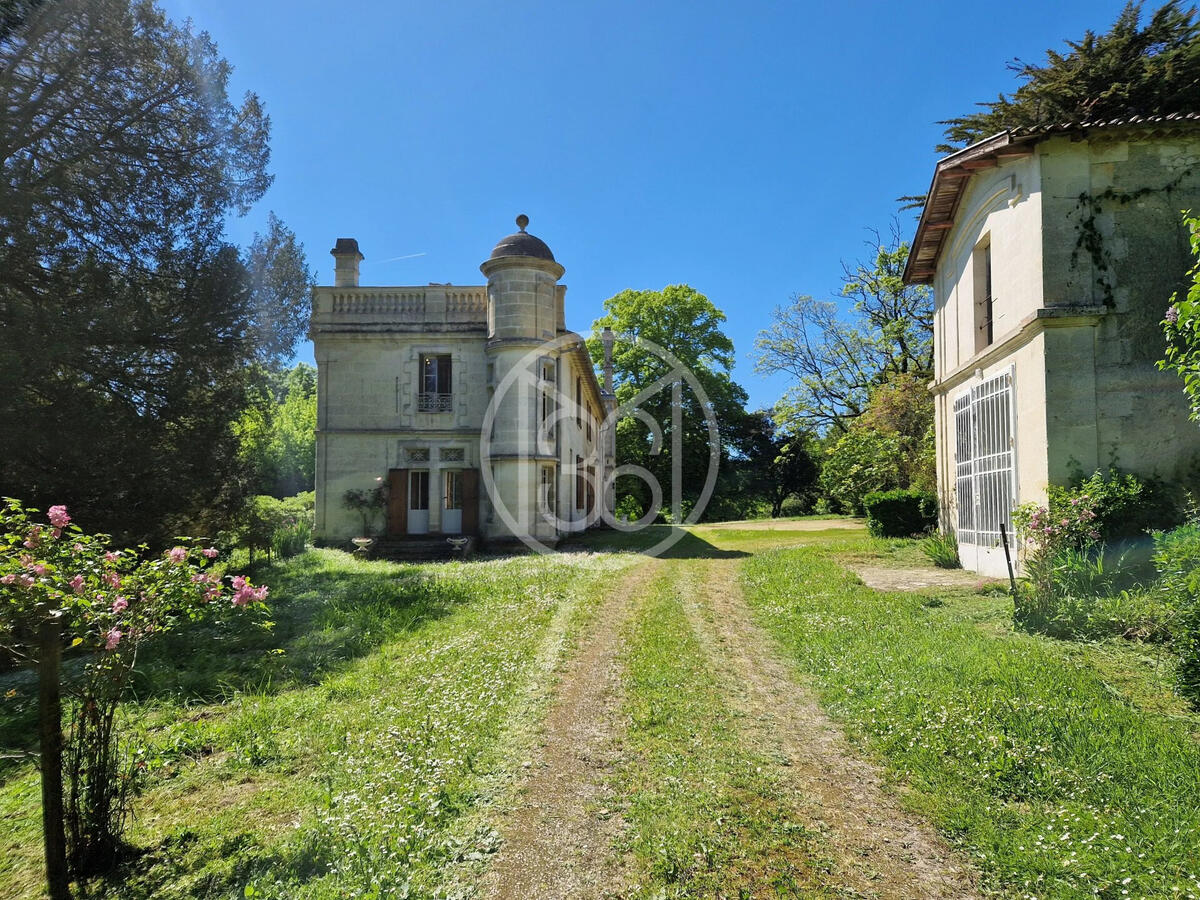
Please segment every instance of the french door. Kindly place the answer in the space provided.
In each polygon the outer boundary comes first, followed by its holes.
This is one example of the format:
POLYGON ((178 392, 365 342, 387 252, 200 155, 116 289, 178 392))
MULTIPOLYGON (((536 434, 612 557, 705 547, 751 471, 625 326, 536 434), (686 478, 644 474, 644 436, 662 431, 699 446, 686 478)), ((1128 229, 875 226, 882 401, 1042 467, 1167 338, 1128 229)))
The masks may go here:
POLYGON ((429 499, 430 482, 428 470, 411 470, 409 474, 407 530, 407 534, 427 534, 429 530, 429 499))

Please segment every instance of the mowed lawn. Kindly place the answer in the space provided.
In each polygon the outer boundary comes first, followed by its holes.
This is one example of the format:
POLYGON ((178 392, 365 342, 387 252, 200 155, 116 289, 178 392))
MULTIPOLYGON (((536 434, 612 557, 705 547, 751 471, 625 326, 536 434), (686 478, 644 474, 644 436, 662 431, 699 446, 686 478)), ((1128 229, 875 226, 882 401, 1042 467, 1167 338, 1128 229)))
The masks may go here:
MULTIPOLYGON (((735 558, 745 596, 759 622, 861 750, 891 773, 895 788, 977 866, 987 893, 1016 898, 1200 897, 1200 718, 1170 693, 1169 659, 1161 649, 1121 641, 1080 645, 1013 632, 1010 599, 991 584, 887 594, 866 587, 844 567, 852 561, 920 567, 914 541, 875 541, 835 520, 807 532, 769 531, 732 523, 697 528, 669 552, 665 570, 634 603, 622 654, 627 761, 614 779, 625 830, 611 852, 628 854, 637 897, 826 896, 820 829, 779 805, 770 759, 746 755, 735 716, 682 611, 691 559, 735 558)), ((592 534, 569 553, 420 566, 359 562, 337 551, 312 551, 263 573, 272 588, 271 620, 227 632, 201 628, 171 636, 146 659, 129 716, 146 788, 136 802, 128 864, 91 894, 97 897, 284 897, 291 898, 468 896, 501 842, 494 814, 519 788, 555 678, 606 591, 642 559, 631 551, 651 536, 592 534)), ((37 779, 31 763, 9 761, 0 772, 0 898, 40 897, 37 779)), ((19 692, 0 706, 0 746, 30 745, 29 682, 8 675, 1 686, 19 692)))

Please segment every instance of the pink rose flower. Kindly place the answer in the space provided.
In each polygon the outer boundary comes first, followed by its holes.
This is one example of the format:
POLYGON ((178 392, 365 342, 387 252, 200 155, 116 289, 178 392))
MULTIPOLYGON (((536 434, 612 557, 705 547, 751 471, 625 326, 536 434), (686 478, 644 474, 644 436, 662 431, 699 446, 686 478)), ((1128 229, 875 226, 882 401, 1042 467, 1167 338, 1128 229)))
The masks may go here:
POLYGON ((71 519, 67 512, 65 505, 56 505, 50 507, 48 514, 48 518, 52 526, 61 529, 70 523, 71 519))
POLYGON ((31 549, 35 549, 40 545, 42 530, 40 526, 33 526, 24 542, 24 547, 31 549))
POLYGON ((39 564, 34 564, 31 569, 33 573, 39 577, 45 576, 49 570, 45 565, 39 564))
POLYGON ((219 555, 219 551, 215 548, 209 548, 202 550, 202 555, 208 559, 214 559, 219 555))
POLYGON ((117 562, 120 558, 120 552, 109 551, 105 553, 105 560, 110 563, 117 562))
POLYGON ((128 608, 128 602, 126 598, 119 596, 114 601, 112 604, 112 613, 119 613, 128 608))
POLYGON ((77 542, 73 545, 73 552, 77 554, 83 553, 85 548, 81 543, 77 542))
POLYGON ((167 555, 171 562, 177 564, 182 563, 186 560, 187 554, 187 550, 182 547, 175 547, 168 551, 167 555))
POLYGON ((74 593, 79 594, 83 592, 84 588, 84 579, 82 575, 76 575, 70 580, 70 585, 74 593))
POLYGON ((121 631, 114 627, 106 633, 106 639, 105 649, 110 651, 116 649, 123 635, 121 631))
POLYGON ((1172 324, 1177 324, 1179 317, 1179 311, 1175 305, 1172 305, 1167 308, 1165 315, 1166 321, 1172 324))
POLYGON ((232 599, 233 606, 245 606, 253 602, 260 602, 266 599, 269 590, 266 585, 255 588, 239 576, 235 581, 235 593, 232 599), (236 582, 240 579, 240 584, 236 582))
POLYGON ((16 583, 17 579, 17 575, 13 574, 8 574, 0 577, 0 584, 10 586, 16 583))
POLYGON ((120 588, 121 583, 121 578, 119 574, 115 572, 107 572, 102 576, 102 580, 115 590, 120 588))

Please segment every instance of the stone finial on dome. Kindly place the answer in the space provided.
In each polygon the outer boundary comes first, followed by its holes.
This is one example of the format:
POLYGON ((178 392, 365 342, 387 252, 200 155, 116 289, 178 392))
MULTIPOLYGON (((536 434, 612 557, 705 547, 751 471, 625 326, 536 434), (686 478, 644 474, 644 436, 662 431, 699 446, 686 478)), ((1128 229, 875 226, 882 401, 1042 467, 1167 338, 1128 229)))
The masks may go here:
POLYGON ((551 261, 555 261, 552 251, 543 241, 525 230, 529 221, 528 215, 521 214, 516 217, 516 223, 520 230, 502 239, 496 245, 490 255, 489 259, 494 259, 506 257, 527 257, 551 261))

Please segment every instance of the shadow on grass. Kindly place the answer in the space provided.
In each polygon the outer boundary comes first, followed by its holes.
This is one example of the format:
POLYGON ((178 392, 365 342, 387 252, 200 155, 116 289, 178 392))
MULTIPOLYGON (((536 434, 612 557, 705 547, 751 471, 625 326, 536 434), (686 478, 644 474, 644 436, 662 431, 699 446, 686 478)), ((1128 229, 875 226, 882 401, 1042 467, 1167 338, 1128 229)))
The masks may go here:
MULTIPOLYGON (((226 621, 189 622, 143 645, 131 690, 134 700, 169 698, 186 703, 227 699, 237 692, 271 693, 318 682, 397 635, 442 617, 473 598, 460 582, 432 577, 429 570, 421 566, 381 563, 363 566, 310 553, 281 564, 257 569, 256 580, 271 586, 269 609, 228 617, 226 621)), ((7 751, 32 751, 36 745, 36 682, 30 671, 6 673, 4 691, 15 690, 13 697, 0 696, 0 747, 7 751)), ((0 777, 25 763, 20 759, 0 760, 0 777)), ((66 667, 83 665, 79 656, 66 667)))
POLYGON ((205 624, 172 632, 150 646, 140 663, 134 692, 140 699, 163 694, 202 701, 226 698, 236 691, 267 693, 317 683, 395 636, 442 617, 474 598, 461 581, 435 578, 422 566, 382 563, 340 565, 319 554, 311 553, 260 571, 259 580, 272 588, 267 611, 222 624, 205 624))
POLYGON ((614 530, 599 530, 587 533, 559 546, 562 552, 647 552, 676 532, 682 532, 677 540, 666 549, 653 555, 666 559, 700 559, 742 558, 751 555, 745 551, 721 549, 690 530, 669 525, 653 525, 633 533, 614 530))

